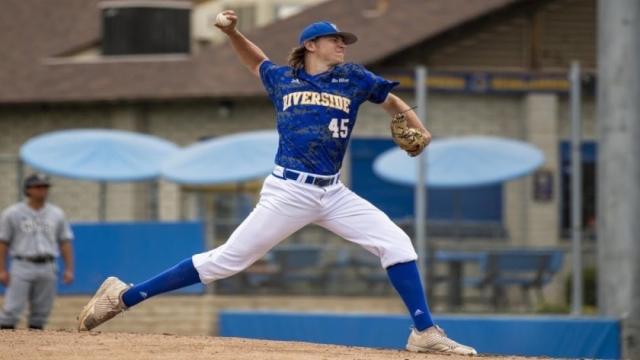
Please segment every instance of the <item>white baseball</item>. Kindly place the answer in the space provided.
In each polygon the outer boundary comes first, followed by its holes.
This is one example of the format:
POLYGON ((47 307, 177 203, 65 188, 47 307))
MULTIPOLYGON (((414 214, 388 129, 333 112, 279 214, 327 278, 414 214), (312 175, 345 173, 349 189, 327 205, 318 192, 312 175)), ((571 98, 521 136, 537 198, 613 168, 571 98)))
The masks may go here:
POLYGON ((231 20, 224 14, 222 12, 216 15, 216 24, 223 27, 229 26, 231 24, 231 20))

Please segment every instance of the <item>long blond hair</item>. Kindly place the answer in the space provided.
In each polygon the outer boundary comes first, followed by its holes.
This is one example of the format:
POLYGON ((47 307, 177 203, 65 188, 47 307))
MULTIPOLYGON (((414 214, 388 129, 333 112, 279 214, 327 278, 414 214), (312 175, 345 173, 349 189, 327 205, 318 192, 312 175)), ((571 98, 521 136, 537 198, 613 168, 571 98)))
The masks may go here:
POLYGON ((293 48, 290 53, 287 61, 290 66, 295 69, 300 69, 304 68, 305 63, 305 59, 306 49, 304 45, 300 45, 300 46, 293 48))

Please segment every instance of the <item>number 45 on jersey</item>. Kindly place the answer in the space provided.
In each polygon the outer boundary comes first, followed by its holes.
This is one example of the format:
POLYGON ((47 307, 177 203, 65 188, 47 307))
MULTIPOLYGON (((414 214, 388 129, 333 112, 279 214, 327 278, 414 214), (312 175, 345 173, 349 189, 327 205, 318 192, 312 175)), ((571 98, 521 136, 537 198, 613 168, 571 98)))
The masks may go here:
POLYGON ((328 127, 331 132, 332 130, 332 138, 346 138, 349 134, 349 130, 348 126, 349 120, 348 118, 342 119, 333 118, 330 122, 328 127))

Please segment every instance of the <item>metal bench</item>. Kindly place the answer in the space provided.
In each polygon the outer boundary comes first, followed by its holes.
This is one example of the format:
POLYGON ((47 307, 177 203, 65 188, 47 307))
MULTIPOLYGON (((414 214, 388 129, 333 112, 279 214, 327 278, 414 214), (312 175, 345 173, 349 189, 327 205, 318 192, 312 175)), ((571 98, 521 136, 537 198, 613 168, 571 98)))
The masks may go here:
POLYGON ((274 263, 278 265, 279 272, 274 276, 274 281, 286 291, 291 291, 295 283, 307 283, 315 290, 320 290, 324 288, 327 280, 326 272, 321 263, 323 250, 322 247, 313 245, 293 244, 278 246, 270 251, 274 263))
POLYGON ((496 309, 507 304, 506 289, 515 286, 521 289, 524 303, 528 306, 532 306, 529 296, 530 290, 535 290, 539 302, 544 302, 544 297, 542 291, 543 287, 551 281, 556 273, 561 269, 563 261, 563 251, 555 249, 511 249, 507 250, 490 251, 480 264, 481 276, 464 280, 467 285, 484 290, 488 288, 492 289, 491 302, 492 306, 496 309))

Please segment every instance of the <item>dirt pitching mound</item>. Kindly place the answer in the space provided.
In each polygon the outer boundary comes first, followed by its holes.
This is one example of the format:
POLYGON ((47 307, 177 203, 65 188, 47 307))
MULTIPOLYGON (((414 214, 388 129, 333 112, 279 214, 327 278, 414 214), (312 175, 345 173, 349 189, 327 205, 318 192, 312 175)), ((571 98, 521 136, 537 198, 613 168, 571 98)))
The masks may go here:
MULTIPOLYGON (((81 333, 69 331, 38 331, 16 330, 18 331, 0 331, 0 359, 26 359, 67 360, 80 359, 84 360, 101 359, 118 360, 123 359, 180 359, 197 360, 201 359, 232 360, 347 360, 410 360, 417 359, 442 360, 470 359, 470 357, 429 354, 418 354, 401 351, 315 344, 296 342, 266 341, 235 338, 117 333, 85 332, 81 333)), ((498 357, 502 359, 523 359, 515 357, 498 357)), ((495 357, 483 356, 483 360, 495 357)))

